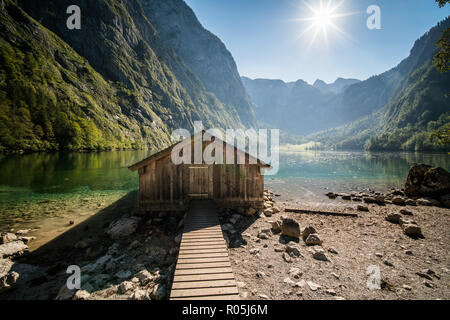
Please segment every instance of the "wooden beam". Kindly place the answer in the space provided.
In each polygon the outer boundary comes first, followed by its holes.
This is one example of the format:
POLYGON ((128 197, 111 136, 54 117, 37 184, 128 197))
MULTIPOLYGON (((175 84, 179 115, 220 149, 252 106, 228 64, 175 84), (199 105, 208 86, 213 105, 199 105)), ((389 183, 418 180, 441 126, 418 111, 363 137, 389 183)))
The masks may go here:
POLYGON ((317 211, 302 209, 285 208, 284 212, 290 212, 304 214, 310 214, 315 215, 313 214, 321 215, 332 216, 351 217, 358 217, 358 214, 352 213, 329 212, 323 211, 317 211))

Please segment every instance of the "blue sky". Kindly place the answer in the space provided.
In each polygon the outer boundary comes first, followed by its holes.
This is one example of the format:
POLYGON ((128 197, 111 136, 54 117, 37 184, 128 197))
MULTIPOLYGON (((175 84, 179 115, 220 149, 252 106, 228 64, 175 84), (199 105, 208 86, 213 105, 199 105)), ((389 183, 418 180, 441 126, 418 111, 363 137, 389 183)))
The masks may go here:
MULTIPOLYGON (((403 59, 407 57, 415 41, 433 26, 450 14, 450 5, 440 9, 434 0, 347 0, 336 10, 334 14, 351 14, 346 16, 336 17, 332 21, 342 32, 328 25, 327 30, 328 47, 321 28, 314 42, 310 42, 314 35, 313 28, 301 35, 311 24, 311 21, 298 21, 313 16, 312 11, 305 6, 302 0, 184 0, 193 9, 202 25, 220 38, 233 55, 241 75, 256 78, 281 79, 287 81, 304 80, 312 84, 318 78, 331 83, 338 77, 365 79, 373 75, 381 73, 395 66, 403 59), (365 24, 369 16, 366 11, 370 5, 378 5, 381 10, 381 30, 369 30, 365 24)), ((306 0, 311 6, 318 7, 321 0, 306 0)), ((331 0, 332 5, 336 5, 342 0, 331 0)))

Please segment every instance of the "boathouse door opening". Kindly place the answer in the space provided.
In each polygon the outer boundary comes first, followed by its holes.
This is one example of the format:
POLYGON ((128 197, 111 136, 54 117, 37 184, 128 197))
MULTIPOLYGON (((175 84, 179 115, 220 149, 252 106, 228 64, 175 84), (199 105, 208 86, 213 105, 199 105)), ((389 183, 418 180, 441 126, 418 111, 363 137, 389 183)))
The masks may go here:
POLYGON ((196 166, 189 166, 189 192, 188 197, 196 199, 211 199, 213 194, 212 187, 213 188, 211 167, 206 165, 198 165, 196 166))

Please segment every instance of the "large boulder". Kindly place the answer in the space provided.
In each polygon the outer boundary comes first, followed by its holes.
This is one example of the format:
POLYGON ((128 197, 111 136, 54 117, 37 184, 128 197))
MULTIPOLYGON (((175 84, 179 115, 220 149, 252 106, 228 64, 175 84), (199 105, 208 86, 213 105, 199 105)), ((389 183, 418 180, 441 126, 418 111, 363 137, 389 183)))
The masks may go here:
POLYGON ((438 197, 450 193, 450 173, 440 167, 434 167, 424 164, 413 164, 409 172, 405 185, 405 192, 409 197, 420 196, 431 196, 438 197))

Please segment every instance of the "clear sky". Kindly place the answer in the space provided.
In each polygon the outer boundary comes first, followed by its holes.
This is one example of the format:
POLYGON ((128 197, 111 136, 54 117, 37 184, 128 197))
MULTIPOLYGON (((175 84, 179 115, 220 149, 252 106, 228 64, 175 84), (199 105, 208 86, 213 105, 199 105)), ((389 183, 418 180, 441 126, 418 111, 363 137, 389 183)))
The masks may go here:
MULTIPOLYGON (((312 84, 318 78, 331 83, 338 77, 364 79, 383 72, 395 66, 403 59, 407 57, 415 41, 432 27, 450 14, 450 5, 440 9, 434 0, 346 0, 334 11, 323 9, 319 15, 315 14, 304 2, 316 9, 320 8, 321 0, 184 0, 193 9, 202 25, 220 38, 234 57, 241 75, 256 78, 281 79, 287 81, 304 80, 312 84), (370 15, 366 11, 370 5, 378 5, 381 10, 381 30, 371 30, 367 29, 367 20, 370 15), (314 41, 316 26, 320 26, 314 41), (315 23, 315 27, 309 28, 315 23)), ((343 0, 331 0, 330 9, 338 4, 343 0)), ((322 0, 324 9, 329 0, 322 0)))

